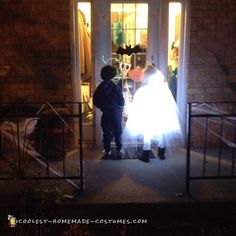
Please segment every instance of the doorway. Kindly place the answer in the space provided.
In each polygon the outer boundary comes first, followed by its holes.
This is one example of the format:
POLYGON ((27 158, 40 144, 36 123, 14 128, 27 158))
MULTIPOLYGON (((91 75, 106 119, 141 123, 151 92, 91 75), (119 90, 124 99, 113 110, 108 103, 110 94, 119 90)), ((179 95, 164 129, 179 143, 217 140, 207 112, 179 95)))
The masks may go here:
MULTIPOLYGON (((84 1, 82 0, 78 2, 75 0, 80 11, 84 11, 87 21, 86 25, 91 36, 91 43, 90 47, 91 51, 91 81, 83 76, 81 68, 78 66, 76 79, 78 85, 75 91, 79 92, 79 100, 87 102, 88 110, 92 109, 91 98, 94 89, 101 81, 99 76, 101 68, 104 64, 104 58, 107 59, 107 64, 112 64, 118 68, 121 67, 126 68, 128 63, 130 69, 138 66, 143 67, 147 61, 157 66, 163 73, 172 91, 180 112, 181 127, 185 136, 186 116, 187 71, 189 39, 189 2, 186 0, 169 1, 161 0, 150 0, 142 2, 133 3, 125 0, 118 3, 117 1, 109 1, 110 5, 104 0, 84 1), (120 46, 124 48, 126 45, 132 48, 138 44, 142 51, 136 54, 130 55, 117 55, 117 51, 120 46), (87 6, 88 11, 82 6, 83 4, 87 6), (120 62, 125 63, 120 66, 120 62)), ((102 138, 100 124, 100 111, 98 109, 93 116, 85 116, 84 125, 87 131, 88 139, 93 140, 101 144, 102 138)), ((121 86, 125 89, 129 88, 131 97, 138 85, 136 81, 132 81, 124 79, 121 86)), ((81 46, 78 39, 74 50, 81 51, 81 46)), ((125 78, 127 75, 125 70, 120 75, 125 78)), ((80 65, 80 59, 78 55, 76 65, 80 65)), ((81 31, 78 27, 76 31, 81 31)))
POLYGON ((79 66, 77 77, 78 82, 76 90, 79 94, 79 101, 82 102, 82 122, 84 138, 84 142, 89 143, 94 143, 94 117, 92 99, 92 90, 94 82, 93 75, 92 70, 93 72, 92 57, 92 38, 91 36, 92 32, 91 7, 91 3, 87 1, 77 1, 77 25, 78 29, 77 33, 78 41, 78 56, 79 66))
POLYGON ((140 85, 140 80, 130 77, 129 72, 136 70, 142 70, 145 66, 146 62, 148 30, 148 3, 112 3, 110 8, 111 16, 111 51, 112 65, 117 68, 118 74, 119 72, 118 85, 122 87, 123 94, 125 101, 125 108, 123 112, 123 115, 126 119, 128 115, 128 105, 132 102, 132 98, 136 91, 140 85))
MULTIPOLYGON (((130 103, 135 92, 141 85, 139 78, 132 79, 128 74, 128 70, 142 70, 148 64, 153 64, 164 73, 165 79, 181 113, 180 121, 185 136, 185 116, 186 112, 185 108, 186 92, 186 77, 187 45, 187 17, 185 9, 189 9, 184 1, 160 1, 156 4, 152 1, 147 1, 147 3, 129 3, 125 0, 124 3, 111 3, 110 12, 111 16, 110 20, 111 28, 111 51, 112 65, 117 67, 121 78, 121 84, 126 104, 130 103), (127 51, 139 45, 139 51, 127 55, 127 51), (119 48, 126 52, 122 55, 119 55, 119 48)), ((128 113, 126 107, 124 113, 125 119, 128 113)))

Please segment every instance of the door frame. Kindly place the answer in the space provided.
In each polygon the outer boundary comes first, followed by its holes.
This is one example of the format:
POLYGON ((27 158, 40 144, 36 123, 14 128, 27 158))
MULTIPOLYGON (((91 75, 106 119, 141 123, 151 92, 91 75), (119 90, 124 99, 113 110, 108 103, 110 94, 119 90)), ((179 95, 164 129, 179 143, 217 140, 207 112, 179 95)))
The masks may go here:
MULTIPOLYGON (((93 42, 93 1, 91 0, 70 0, 71 10, 70 28, 71 30, 71 55, 72 77, 72 84, 73 102, 81 102, 81 84, 80 61, 79 41, 78 10, 78 3, 81 2, 89 2, 91 5, 91 55, 93 55, 93 46, 92 48, 93 42)), ((83 128, 83 133, 84 133, 83 137, 87 140, 82 140, 88 144, 94 144, 95 140, 95 122, 96 118, 94 116, 94 120, 92 124, 85 124, 87 123, 82 124, 83 128)), ((94 77, 94 69, 93 71, 94 65, 93 56, 91 61, 92 71, 92 81, 94 77)), ((75 104, 73 108, 74 112, 77 114, 79 111, 78 105, 75 104)), ((79 125, 78 124, 74 124, 75 132, 78 134, 79 125)), ((91 84, 91 89, 93 89, 94 85, 94 81, 91 84)))
POLYGON ((178 71, 177 94, 176 101, 179 111, 179 115, 180 123, 184 139, 184 143, 186 146, 186 131, 187 109, 186 103, 187 101, 187 78, 188 72, 189 50, 190 38, 189 34, 190 30, 190 1, 186 0, 159 0, 159 18, 158 31, 157 29, 158 34, 157 39, 159 43, 156 50, 158 57, 157 61, 157 65, 164 75, 166 79, 167 77, 168 55, 168 20, 169 16, 168 12, 168 7, 169 3, 173 2, 177 2, 181 3, 181 30, 180 39, 179 58, 180 58, 178 66, 178 71))

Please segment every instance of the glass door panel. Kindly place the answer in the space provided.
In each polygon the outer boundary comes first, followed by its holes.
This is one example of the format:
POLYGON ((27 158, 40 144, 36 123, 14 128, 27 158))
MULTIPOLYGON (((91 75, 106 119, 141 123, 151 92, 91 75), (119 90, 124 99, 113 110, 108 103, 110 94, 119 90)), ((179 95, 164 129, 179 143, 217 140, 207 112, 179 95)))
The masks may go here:
POLYGON ((178 72, 179 58, 180 37, 181 27, 181 3, 177 2, 171 2, 173 3, 169 3, 169 17, 168 38, 168 81, 169 87, 175 99, 176 99, 177 93, 178 72))
POLYGON ((138 87, 139 82, 132 80, 129 76, 128 72, 121 69, 126 67, 124 66, 120 66, 123 62, 126 66, 128 64, 131 70, 138 68, 143 69, 146 63, 146 56, 148 25, 148 4, 140 3, 118 3, 120 4, 115 3, 111 5, 111 28, 112 50, 112 63, 118 70, 120 77, 119 83, 125 93, 130 92, 129 100, 130 100, 138 87), (139 51, 135 52, 132 50, 135 46, 139 46, 139 51), (117 51, 121 48, 123 49, 122 54, 117 51))

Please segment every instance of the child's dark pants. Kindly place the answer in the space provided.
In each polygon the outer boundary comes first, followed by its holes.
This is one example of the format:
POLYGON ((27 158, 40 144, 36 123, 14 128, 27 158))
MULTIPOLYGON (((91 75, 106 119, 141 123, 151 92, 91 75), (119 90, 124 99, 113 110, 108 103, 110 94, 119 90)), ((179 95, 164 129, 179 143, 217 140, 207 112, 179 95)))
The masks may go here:
POLYGON ((122 146, 121 140, 122 130, 122 110, 118 108, 114 109, 110 109, 103 111, 103 113, 101 119, 101 125, 103 132, 103 140, 105 152, 107 152, 107 153, 111 151, 111 142, 114 136, 115 140, 116 146, 116 148, 119 152, 121 150, 122 146))

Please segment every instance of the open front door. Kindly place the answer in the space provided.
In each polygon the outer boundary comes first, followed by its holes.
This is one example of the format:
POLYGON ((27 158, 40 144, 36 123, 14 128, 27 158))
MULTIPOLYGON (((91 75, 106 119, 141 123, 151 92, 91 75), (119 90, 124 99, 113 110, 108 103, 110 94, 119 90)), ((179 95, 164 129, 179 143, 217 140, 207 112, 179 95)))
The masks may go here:
POLYGON ((92 44, 91 35, 92 28, 91 21, 91 3, 83 1, 78 1, 77 8, 77 13, 78 23, 77 21, 78 29, 78 42, 79 68, 77 88, 76 89, 80 95, 79 98, 80 101, 83 102, 82 109, 83 135, 84 139, 83 142, 88 143, 94 143, 94 119, 92 99, 92 91, 94 80, 92 70, 93 72, 92 57, 92 51, 91 42, 92 44))

